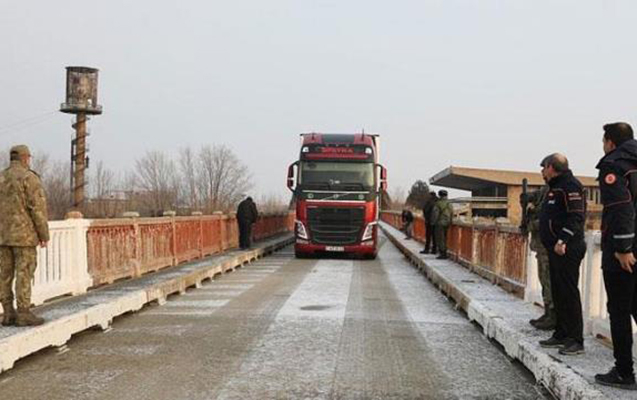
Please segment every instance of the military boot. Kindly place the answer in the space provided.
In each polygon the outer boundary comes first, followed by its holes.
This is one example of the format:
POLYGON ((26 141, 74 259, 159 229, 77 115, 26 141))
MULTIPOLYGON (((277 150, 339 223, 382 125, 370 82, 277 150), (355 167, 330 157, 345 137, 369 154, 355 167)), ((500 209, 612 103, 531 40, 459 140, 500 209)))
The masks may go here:
POLYGON ((545 310, 544 314, 538 318, 534 319, 531 319, 529 322, 534 328, 537 323, 541 323, 548 318, 549 318, 549 311, 547 310, 545 310))
POLYGON ((10 326, 15 325, 16 321, 16 317, 17 315, 12 303, 2 303, 3 309, 3 316, 2 325, 5 326, 10 326))
POLYGON ((536 329, 548 331, 550 330, 554 330, 556 327, 556 318, 554 310, 550 309, 547 313, 545 318, 541 320, 534 324, 533 325, 536 329))
POLYGON ((40 317, 35 316, 29 309, 24 310, 18 309, 16 321, 15 326, 35 326, 44 324, 44 319, 40 317))

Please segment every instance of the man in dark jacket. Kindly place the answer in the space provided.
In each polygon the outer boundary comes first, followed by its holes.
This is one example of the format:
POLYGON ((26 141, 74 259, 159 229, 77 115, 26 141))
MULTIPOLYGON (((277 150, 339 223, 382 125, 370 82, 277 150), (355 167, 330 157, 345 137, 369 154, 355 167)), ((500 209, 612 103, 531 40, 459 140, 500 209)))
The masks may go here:
POLYGON ((453 208, 447 197, 449 193, 445 190, 441 190, 437 193, 439 198, 432 211, 431 221, 434 226, 436 241, 439 251, 438 259, 443 260, 448 259, 447 248, 447 235, 449 228, 452 224, 453 216, 453 208))
POLYGON ((608 300, 607 307, 610 318, 611 332, 615 365, 608 373, 595 375, 595 379, 599 384, 637 391, 633 367, 632 349, 633 343, 631 319, 637 320, 637 274, 635 270, 637 243, 635 239, 635 199, 637 199, 637 143, 634 139, 632 128, 627 123, 613 123, 604 126, 603 146, 605 155, 598 163, 601 198, 603 206, 602 225, 602 266, 605 286, 608 300))
POLYGON ((432 213, 435 204, 438 200, 437 194, 433 191, 429 193, 429 196, 423 207, 423 215, 425 219, 426 229, 426 235, 425 248, 419 253, 423 254, 436 253, 437 249, 434 231, 434 226, 431 221, 432 213))
POLYGON ((412 230, 414 218, 413 214, 410 210, 404 209, 401 215, 402 225, 402 230, 405 234, 406 235, 405 239, 411 239, 412 237, 412 230))
POLYGON ((241 249, 247 249, 251 247, 251 236, 252 224, 257 222, 258 214, 256 205, 250 196, 248 197, 239 203, 236 216, 239 227, 239 245, 241 249))
POLYGON ((582 184, 574 177, 569 167, 567 158, 561 154, 553 154, 542 160, 542 175, 549 186, 540 215, 540 238, 549 255, 549 265, 551 286, 556 317, 556 328, 551 338, 539 342, 541 346, 560 348, 559 352, 563 355, 575 355, 584 353, 582 307, 578 285, 581 262, 586 252, 586 245, 584 239, 584 227, 586 207, 586 201, 582 184))

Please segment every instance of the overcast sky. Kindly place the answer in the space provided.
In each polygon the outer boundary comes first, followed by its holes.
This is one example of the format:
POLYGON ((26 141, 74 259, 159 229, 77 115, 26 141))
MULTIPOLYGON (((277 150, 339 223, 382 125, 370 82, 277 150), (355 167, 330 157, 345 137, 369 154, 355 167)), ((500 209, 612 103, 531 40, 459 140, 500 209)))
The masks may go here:
POLYGON ((549 152, 566 152, 576 173, 592 175, 601 151, 602 124, 619 120, 637 124, 637 1, 445 0, 383 1, 367 0, 125 1, 28 1, 0 0, 0 149, 22 141, 59 159, 69 159, 72 117, 56 112, 65 95, 65 65, 80 65, 100 68, 99 100, 105 113, 91 120, 90 154, 93 163, 100 160, 116 171, 128 169, 148 150, 160 150, 176 155, 180 146, 225 143, 246 163, 254 174, 255 194, 285 194, 286 166, 298 156, 299 132, 373 132, 382 135, 381 157, 389 172, 390 187, 408 188, 416 179, 426 179, 450 165, 504 169, 537 170, 539 161, 549 152))

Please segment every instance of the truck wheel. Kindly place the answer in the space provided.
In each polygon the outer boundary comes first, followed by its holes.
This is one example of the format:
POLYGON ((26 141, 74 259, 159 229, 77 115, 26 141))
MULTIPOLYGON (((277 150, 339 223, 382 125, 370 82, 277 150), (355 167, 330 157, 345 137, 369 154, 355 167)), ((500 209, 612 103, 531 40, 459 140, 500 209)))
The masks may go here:
POLYGON ((377 257, 377 253, 373 253, 371 254, 366 254, 361 257, 364 260, 375 260, 377 257))
POLYGON ((310 258, 310 255, 308 253, 297 251, 295 251, 295 257, 298 259, 305 259, 310 258))

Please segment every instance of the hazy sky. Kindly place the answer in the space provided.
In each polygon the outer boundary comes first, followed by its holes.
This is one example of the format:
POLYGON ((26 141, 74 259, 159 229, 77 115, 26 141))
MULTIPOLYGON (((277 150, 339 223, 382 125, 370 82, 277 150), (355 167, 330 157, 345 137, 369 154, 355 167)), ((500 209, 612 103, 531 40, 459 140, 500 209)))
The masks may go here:
POLYGON ((90 143, 92 163, 101 160, 115 171, 132 168, 135 159, 152 149, 175 154, 185 145, 226 144, 252 169, 257 193, 287 194, 284 187, 287 165, 298 156, 299 132, 372 132, 382 134, 381 157, 389 172, 390 187, 408 188, 416 179, 426 179, 450 165, 507 169, 535 170, 544 155, 558 150, 568 155, 575 173, 592 175, 601 151, 601 125, 616 120, 637 124, 637 1, 446 0, 382 1, 369 0, 129 1, 0 1, 0 149, 21 141, 60 159, 69 159, 72 117, 56 112, 64 98, 66 65, 82 65, 100 68, 99 99, 105 114, 92 119, 90 143), (40 124, 10 126, 31 117, 40 124))

